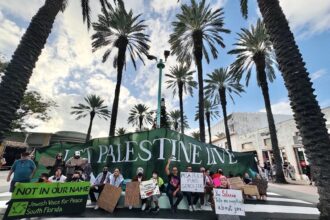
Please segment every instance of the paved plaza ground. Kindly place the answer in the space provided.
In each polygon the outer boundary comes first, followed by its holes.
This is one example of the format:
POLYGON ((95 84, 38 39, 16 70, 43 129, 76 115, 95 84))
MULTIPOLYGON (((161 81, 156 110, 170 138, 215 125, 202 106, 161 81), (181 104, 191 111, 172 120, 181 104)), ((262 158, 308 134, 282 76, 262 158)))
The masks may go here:
MULTIPOLYGON (((295 181, 288 184, 276 184, 270 183, 268 190, 268 200, 266 201, 247 200, 244 205, 246 212, 246 216, 242 216, 238 219, 245 220, 256 220, 295 219, 299 220, 312 219, 318 219, 318 215, 319 213, 316 207, 318 200, 317 187, 308 185, 306 182, 295 181)), ((106 219, 131 219, 131 220, 144 218, 165 219, 204 219, 208 220, 217 219, 217 217, 211 210, 205 211, 190 212, 186 210, 180 210, 175 215, 171 214, 170 210, 161 210, 158 214, 154 214, 142 212, 138 209, 134 209, 130 210, 126 209, 117 209, 113 214, 100 210, 95 211, 92 206, 87 205, 86 211, 77 216, 68 216, 56 218, 46 218, 50 219, 62 220, 67 219, 86 219, 97 218, 97 220, 106 219)), ((6 208, 5 204, 10 197, 10 193, 8 193, 8 184, 6 181, 7 171, 1 171, 0 176, 1 180, 0 185, 0 220, 3 215, 6 208)), ((45 218, 31 218, 34 219, 47 219, 45 218)))

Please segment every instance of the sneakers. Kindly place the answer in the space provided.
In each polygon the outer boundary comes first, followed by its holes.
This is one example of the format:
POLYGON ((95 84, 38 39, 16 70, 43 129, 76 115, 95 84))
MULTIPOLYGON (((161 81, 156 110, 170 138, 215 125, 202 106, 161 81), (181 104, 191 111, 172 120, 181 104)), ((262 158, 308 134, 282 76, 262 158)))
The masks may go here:
POLYGON ((99 206, 97 205, 95 205, 94 210, 98 210, 99 208, 99 206))
POLYGON ((201 205, 200 210, 207 210, 207 207, 205 205, 201 205))
POLYGON ((129 210, 133 209, 132 208, 132 206, 129 206, 129 210))
POLYGON ((189 211, 192 212, 194 211, 193 206, 191 204, 189 207, 189 211))
POLYGON ((201 210, 197 205, 193 205, 193 210, 196 211, 200 211, 201 210))
POLYGON ((160 209, 158 205, 157 207, 151 209, 152 212, 156 214, 157 213, 158 213, 160 209))
POLYGON ((146 207, 146 203, 144 203, 141 208, 142 211, 145 211, 146 207))

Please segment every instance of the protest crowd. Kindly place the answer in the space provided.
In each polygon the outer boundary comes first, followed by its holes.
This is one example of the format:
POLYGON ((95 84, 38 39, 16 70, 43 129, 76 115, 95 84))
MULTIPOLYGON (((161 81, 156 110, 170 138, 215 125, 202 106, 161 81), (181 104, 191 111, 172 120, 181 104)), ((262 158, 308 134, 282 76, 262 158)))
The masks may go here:
MULTIPOLYGON (((221 167, 216 170, 210 170, 200 166, 198 170, 194 170, 191 166, 186 167, 186 170, 179 170, 177 166, 171 164, 173 157, 168 159, 164 172, 167 176, 167 181, 160 177, 158 171, 153 171, 151 176, 146 176, 143 168, 138 166, 135 177, 130 177, 132 183, 136 182, 140 184, 149 181, 152 183, 153 189, 158 189, 147 196, 140 194, 141 211, 156 213, 160 211, 159 200, 163 192, 168 198, 172 213, 176 212, 179 204, 183 199, 187 200, 189 211, 193 211, 206 210, 208 206, 215 210, 214 197, 214 189, 238 189, 242 190, 244 198, 248 198, 255 195, 258 199, 266 200, 268 183, 267 179, 268 174, 264 172, 267 168, 258 166, 258 172, 252 178, 247 172, 238 178, 229 173, 226 177, 221 167), (182 185, 182 172, 187 176, 191 174, 198 173, 202 181, 202 190, 195 190, 187 188, 182 185), (256 194, 245 191, 244 186, 252 186, 257 190, 256 194)), ((76 151, 73 157, 65 162, 61 153, 56 154, 56 159, 53 166, 46 167, 50 173, 42 173, 37 182, 48 183, 57 183, 86 181, 91 183, 89 194, 90 199, 95 210, 100 208, 97 202, 96 193, 100 199, 106 185, 110 185, 115 187, 124 189, 128 181, 123 176, 120 169, 115 167, 110 170, 109 167, 104 167, 102 171, 94 178, 91 177, 92 170, 90 165, 86 159, 81 157, 79 151, 76 151)), ((36 166, 29 153, 26 152, 21 154, 21 159, 15 161, 8 175, 7 182, 11 181, 9 192, 13 192, 16 183, 25 183, 30 182, 36 170, 36 166), (13 178, 11 179, 12 174, 14 174, 13 178)), ((132 209, 132 205, 128 205, 129 209, 132 209)))

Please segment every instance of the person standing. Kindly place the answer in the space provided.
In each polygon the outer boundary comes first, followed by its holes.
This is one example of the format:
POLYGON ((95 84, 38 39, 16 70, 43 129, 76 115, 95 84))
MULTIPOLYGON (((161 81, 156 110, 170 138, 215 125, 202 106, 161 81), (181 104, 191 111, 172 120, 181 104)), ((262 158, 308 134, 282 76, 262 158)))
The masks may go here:
POLYGON ((51 182, 59 183, 63 183, 66 182, 67 177, 62 174, 62 168, 60 167, 58 167, 55 172, 55 175, 54 175, 48 178, 50 179, 47 179, 51 182))
POLYGON ((296 180, 295 175, 296 171, 295 173, 295 169, 293 165, 289 162, 288 161, 287 171, 290 178, 295 181, 296 180))
POLYGON ((35 164, 29 157, 30 154, 27 152, 23 152, 21 155, 21 159, 15 161, 10 170, 7 177, 7 182, 9 182, 11 178, 11 176, 14 172, 14 176, 10 184, 10 190, 8 191, 13 192, 15 187, 16 182, 17 183, 25 183, 30 182, 32 177, 34 174, 36 170, 36 166, 35 164))
POLYGON ((62 170, 62 173, 65 174, 65 162, 64 162, 62 153, 57 153, 54 164, 55 165, 47 167, 47 169, 50 169, 49 175, 51 176, 55 175, 56 170, 59 168, 63 169, 62 170))
POLYGON ((86 163, 86 159, 85 158, 81 158, 80 153, 80 151, 75 151, 74 156, 75 157, 72 157, 67 161, 65 165, 67 169, 66 173, 68 180, 70 180, 75 171, 79 170, 81 171, 80 175, 81 177, 84 170, 84 167, 86 163))
MULTIPOLYGON (((98 174, 98 175, 95 180, 93 184, 90 188, 89 194, 91 201, 91 202, 95 204, 96 202, 97 201, 94 193, 99 193, 99 198, 104 188, 104 186, 105 184, 110 182, 110 177, 111 173, 108 171, 108 167, 104 167, 102 172, 98 174)), ((94 208, 95 210, 99 209, 99 206, 97 205, 96 204, 94 208)))
POLYGON ((172 214, 173 213, 175 213, 177 209, 177 207, 183 198, 183 195, 181 191, 180 190, 180 176, 178 176, 178 168, 175 166, 172 167, 172 169, 171 173, 169 167, 171 162, 171 158, 169 158, 167 163, 165 167, 165 172, 168 177, 168 183, 166 191, 167 196, 168 196, 171 207, 172 214), (177 198, 176 202, 174 204, 173 202, 173 198, 177 198))

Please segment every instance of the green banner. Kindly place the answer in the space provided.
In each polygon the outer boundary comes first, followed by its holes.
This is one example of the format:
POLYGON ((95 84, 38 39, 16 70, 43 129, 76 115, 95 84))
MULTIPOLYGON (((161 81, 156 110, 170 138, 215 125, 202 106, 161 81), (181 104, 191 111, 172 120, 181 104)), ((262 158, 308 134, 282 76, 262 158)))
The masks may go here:
MULTIPOLYGON (((100 172, 104 166, 108 166, 112 172, 114 168, 120 168, 125 179, 130 179, 136 175, 136 168, 143 167, 146 173, 147 177, 151 177, 152 170, 157 170, 163 178, 165 175, 164 169, 168 158, 173 155, 175 159, 170 166, 177 166, 180 171, 184 171, 188 165, 192 167, 194 171, 198 171, 201 166, 211 169, 211 171, 215 171, 219 168, 223 169, 225 174, 241 175, 245 172, 252 172, 256 171, 256 165, 253 153, 239 153, 226 150, 213 145, 202 143, 193 138, 168 129, 161 128, 148 131, 127 134, 120 136, 94 139, 85 144, 70 145, 66 144, 57 144, 44 148, 38 149, 36 153, 36 161, 38 162, 42 156, 52 158, 59 152, 63 153, 65 161, 72 157, 75 151, 81 151, 81 156, 88 159, 92 166, 93 174, 96 175, 100 172)), ((46 167, 39 163, 36 176, 43 172, 47 172, 46 167)))
POLYGON ((85 209, 89 191, 90 183, 86 182, 72 182, 68 183, 18 183, 15 187, 13 194, 5 214, 4 219, 15 219, 46 216, 62 216, 68 214, 77 214, 82 213, 85 209))

